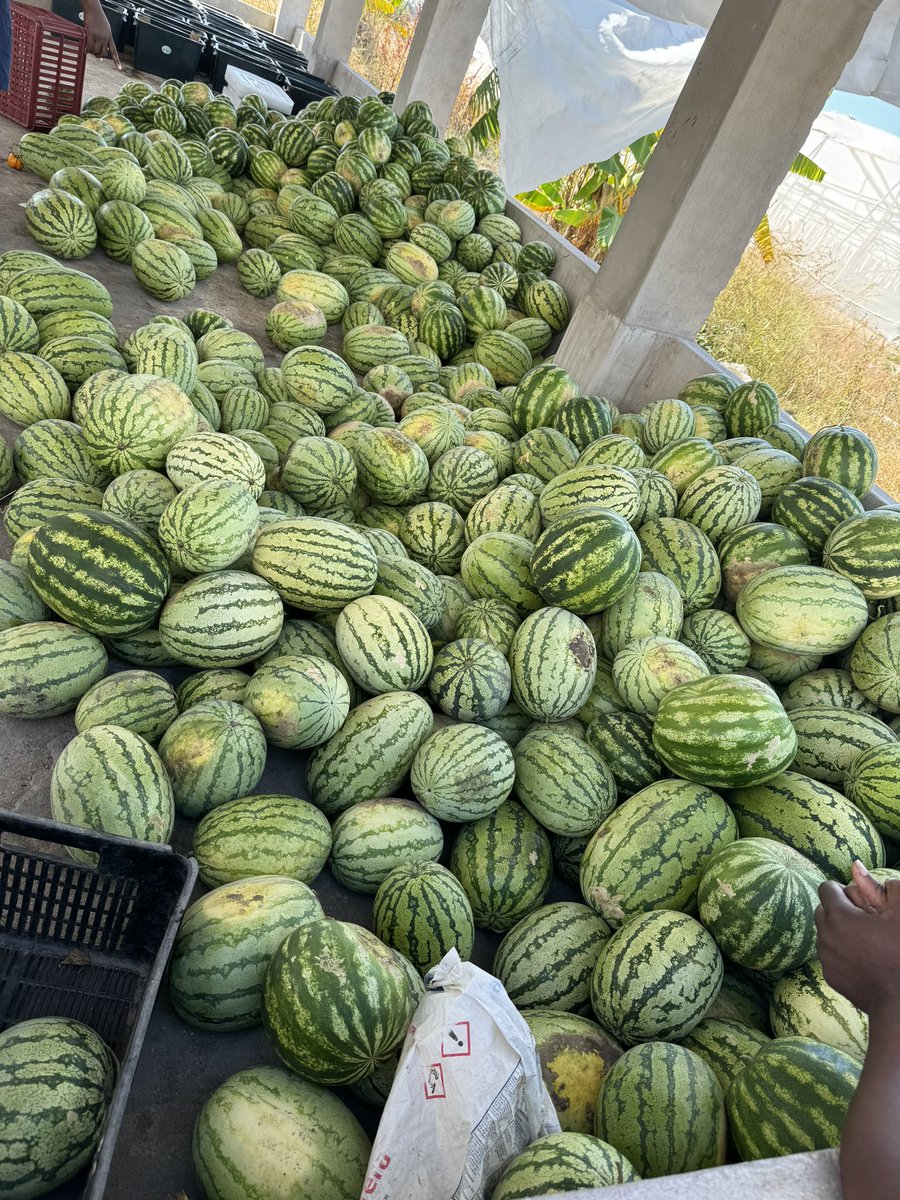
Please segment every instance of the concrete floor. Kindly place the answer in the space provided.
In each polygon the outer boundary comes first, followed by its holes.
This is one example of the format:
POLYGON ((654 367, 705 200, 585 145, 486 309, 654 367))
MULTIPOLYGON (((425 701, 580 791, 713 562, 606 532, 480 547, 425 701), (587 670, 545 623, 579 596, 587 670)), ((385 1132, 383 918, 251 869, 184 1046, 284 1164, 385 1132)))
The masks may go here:
MULTIPOLYGON (((209 1093, 234 1071, 275 1061, 261 1028, 234 1034, 207 1034, 191 1029, 175 1017, 163 987, 154 1012, 134 1082, 106 1195, 107 1200, 200 1200, 201 1193, 190 1160, 190 1134, 196 1114, 209 1093)), ((840 1200, 833 1154, 818 1154, 629 1186, 579 1195, 628 1200, 669 1200, 690 1195, 693 1200, 788 1200, 840 1200)), ((222 313, 259 340, 274 365, 279 358, 265 337, 264 323, 270 302, 251 298, 239 286, 233 266, 221 268, 185 301, 163 306, 137 287, 129 267, 112 262, 99 251, 75 264, 104 282, 114 299, 114 322, 124 335, 162 310, 178 315, 200 305, 222 313)), ((71 715, 36 723, 0 718, 0 807, 27 814, 49 816, 49 781, 53 762, 75 731, 71 715)), ((0 251, 34 248, 19 207, 39 185, 34 176, 0 167, 0 251)), ((341 889, 326 870, 315 885, 327 914, 369 926, 372 900, 341 889)), ((283 751, 272 751, 258 792, 305 792, 302 758, 283 751)), ((142 76, 126 67, 120 75, 110 64, 88 61, 84 95, 114 95, 125 80, 142 76)), ((474 960, 488 969, 499 938, 479 931, 474 960)), ((174 837, 175 849, 189 853, 193 823, 179 821, 174 837)), ((22 130, 0 117, 0 146, 11 149, 22 130)), ((345 1096, 371 1134, 377 1123, 377 1114, 345 1096)), ((550 899, 577 899, 570 890, 559 884, 550 899)), ((12 445, 17 430, 0 418, 0 430, 12 445)), ((9 541, 0 530, 0 555, 9 556, 9 541)), ((187 672, 164 672, 176 683, 187 672)))

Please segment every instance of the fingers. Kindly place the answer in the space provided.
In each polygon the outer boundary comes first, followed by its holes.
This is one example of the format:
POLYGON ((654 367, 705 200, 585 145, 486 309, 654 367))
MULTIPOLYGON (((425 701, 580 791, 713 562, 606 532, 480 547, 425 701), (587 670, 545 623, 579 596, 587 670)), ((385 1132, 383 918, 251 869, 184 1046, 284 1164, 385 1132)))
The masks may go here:
POLYGON ((887 906, 887 893, 885 888, 871 876, 865 866, 859 860, 855 860, 852 865, 852 881, 865 905, 872 911, 883 911, 887 906))
POLYGON ((847 895, 844 887, 834 881, 829 880, 822 883, 818 890, 821 907, 826 913, 850 907, 854 907, 853 903, 847 895))
POLYGON ((118 70, 122 71, 122 68, 117 49, 114 41, 111 36, 108 43, 110 57, 118 70))

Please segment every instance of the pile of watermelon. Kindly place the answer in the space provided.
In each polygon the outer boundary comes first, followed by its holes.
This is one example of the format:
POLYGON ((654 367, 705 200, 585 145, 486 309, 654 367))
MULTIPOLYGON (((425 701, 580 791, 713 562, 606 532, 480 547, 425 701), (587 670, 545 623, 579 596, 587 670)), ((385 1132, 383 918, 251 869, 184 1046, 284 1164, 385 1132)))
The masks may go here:
MULTIPOLYGON (((0 565, 0 712, 30 720, 73 712, 77 731, 52 770, 52 813, 63 822, 157 842, 169 841, 176 815, 193 823, 193 848, 206 891, 187 912, 172 955, 168 989, 179 1016, 211 1034, 263 1024, 283 1069, 264 1065, 231 1077, 205 1103, 194 1130, 194 1161, 208 1200, 290 1194, 344 1200, 362 1189, 370 1144, 333 1086, 382 1106, 425 973, 452 947, 468 959, 480 930, 502 934, 492 968, 533 1033, 563 1132, 529 1146, 495 1181, 494 1200, 608 1184, 837 1144, 867 1043, 867 1020, 823 981, 812 919, 823 879, 846 881, 857 857, 880 879, 900 876, 900 510, 862 507, 878 473, 875 446, 860 429, 829 426, 809 438, 783 416, 771 386, 710 374, 634 414, 592 394, 542 354, 568 314, 549 245, 523 242, 496 184, 454 144, 438 142, 426 106, 327 100, 292 121, 252 129, 284 151, 288 129, 309 149, 251 220, 274 235, 252 262, 287 244, 300 256, 283 274, 269 323, 281 365, 229 320, 201 307, 117 331, 108 291, 90 276, 38 252, 0 254, 0 410, 22 429, 0 462, 12 556, 0 565), (340 885, 373 898, 370 929, 327 918, 312 885, 326 864, 340 885), (296 757, 295 794, 258 792, 272 746, 296 757), (349 210, 331 219, 342 184, 353 193, 349 210)), ((140 132, 142 120, 195 121, 212 106, 166 88, 153 103, 120 100, 103 118, 128 154, 169 142, 140 132)), ((80 1158, 49 1166, 34 1147, 2 1183, 30 1197, 78 1168, 100 1127, 86 1122, 80 1158)), ((0 1040, 0 1108, 40 1106, 11 1083, 19 1062, 0 1040)))

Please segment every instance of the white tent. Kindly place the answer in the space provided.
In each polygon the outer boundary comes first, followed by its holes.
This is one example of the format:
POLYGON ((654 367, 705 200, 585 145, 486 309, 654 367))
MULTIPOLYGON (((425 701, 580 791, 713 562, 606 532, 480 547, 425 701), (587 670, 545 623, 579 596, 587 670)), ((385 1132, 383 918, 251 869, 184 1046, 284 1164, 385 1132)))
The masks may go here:
POLYGON ((827 173, 824 182, 816 183, 794 176, 787 176, 770 205, 769 214, 774 236, 799 243, 815 262, 816 278, 889 337, 900 336, 900 138, 836 112, 823 112, 816 121, 803 149, 827 173))
MULTIPOLYGON (((559 177, 590 161, 604 160, 636 138, 664 126, 719 6, 719 0, 548 0, 493 0, 487 25, 491 54, 501 77, 501 127, 500 170, 510 191, 519 192, 559 177)), ((900 104, 900 0, 882 0, 858 51, 839 82, 838 88, 900 104)))

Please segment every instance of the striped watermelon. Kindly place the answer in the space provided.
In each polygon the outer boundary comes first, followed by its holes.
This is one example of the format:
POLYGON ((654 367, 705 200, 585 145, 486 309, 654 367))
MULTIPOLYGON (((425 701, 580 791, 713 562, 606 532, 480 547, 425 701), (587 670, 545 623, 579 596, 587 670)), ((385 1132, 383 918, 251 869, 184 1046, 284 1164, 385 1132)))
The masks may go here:
POLYGON ((710 673, 703 659, 685 644, 668 638, 648 637, 632 642, 617 654, 612 667, 613 681, 617 691, 631 711, 650 717, 655 715, 663 698, 680 685, 706 677, 710 673))
POLYGON ((663 399, 649 403, 641 414, 644 418, 643 440, 644 446, 648 453, 653 454, 673 442, 692 437, 694 433, 694 414, 692 408, 684 401, 677 399, 663 399))
POLYGON ((537 498, 525 488, 505 482, 474 503, 467 516, 465 526, 469 541, 473 541, 484 533, 505 532, 531 540, 537 538, 541 530, 541 516, 537 498))
POLYGON ((748 525, 725 536, 717 547, 721 569, 724 595, 729 602, 734 603, 744 586, 756 575, 781 566, 810 564, 810 552, 801 536, 784 525, 761 522, 748 525))
POLYGON ((666 779, 650 784, 612 811, 589 842, 581 862, 580 885, 585 901, 615 928, 632 917, 653 910, 670 909, 692 914, 696 909, 696 895, 700 880, 713 853, 733 842, 738 835, 737 824, 731 810, 717 794, 704 787, 679 780, 666 779))
POLYGON ((603 610, 598 651, 611 662, 618 653, 633 642, 648 637, 677 638, 681 632, 683 620, 683 602, 675 584, 664 575, 653 571, 641 571, 620 598, 603 610))
POLYGON ((57 613, 94 633, 111 636, 136 632, 152 624, 169 589, 170 571, 158 547, 147 535, 119 517, 100 511, 53 516, 40 527, 29 545, 29 578, 37 594, 57 613))
POLYGON ((163 648, 181 664, 206 668, 239 666, 257 658, 273 644, 282 627, 284 612, 280 597, 272 584, 248 572, 231 570, 208 573, 190 580, 169 598, 163 607, 159 620, 159 633, 163 648))
POLYGON ((560 720, 573 715, 581 708, 589 695, 596 675, 596 649, 589 629, 576 615, 562 608, 549 607, 527 616, 514 635, 509 658, 511 671, 513 696, 523 709, 537 719, 560 720))
POLYGON ((314 611, 341 609, 346 603, 372 591, 377 576, 377 562, 375 554, 362 534, 324 518, 306 517, 284 521, 263 530, 256 541, 253 556, 253 570, 274 586, 285 601, 299 608, 314 611))
POLYGON ((783 705, 788 713, 799 708, 813 707, 817 708, 832 707, 871 714, 877 713, 877 707, 855 687, 849 671, 837 668, 823 668, 803 675, 786 687, 781 697, 783 705))
POLYGON ((792 765, 793 770, 825 783, 840 788, 861 754, 873 748, 897 742, 896 734, 887 724, 872 714, 852 709, 830 708, 817 705, 791 707, 789 715, 798 737, 797 754, 792 765))
POLYGON ((225 1031, 247 1028, 261 1021, 262 997, 266 968, 273 953, 286 935, 304 923, 324 916, 315 894, 301 881, 279 876, 255 876, 219 887, 204 895, 187 909, 174 944, 169 970, 169 994, 175 1011, 185 1020, 201 1029, 225 1031))
POLYGON ((142 738, 126 729, 113 725, 100 725, 79 734, 66 745, 53 767, 50 790, 51 810, 55 820, 107 833, 159 843, 169 842, 174 822, 172 788, 162 760, 154 749, 142 738))
POLYGON ((174 484, 163 474, 152 470, 134 469, 118 476, 107 486, 102 498, 102 509, 125 519, 155 538, 162 512, 177 494, 174 484))
MULTIPOLYGON (((609 767, 615 782, 619 798, 630 796, 662 778, 667 772, 653 749, 651 721, 637 714, 619 711, 596 711, 592 708, 588 715, 582 708, 578 719, 589 720, 585 736, 587 744, 593 747, 609 767)), ((598 681, 603 677, 598 668, 598 681)))
POLYGON ((25 206, 26 228, 40 246, 62 259, 84 258, 95 248, 97 237, 97 230, 90 207, 73 194, 52 187, 37 191, 30 197, 25 206))
POLYGON ((764 981, 729 965, 727 959, 721 992, 709 1010, 709 1018, 736 1022, 744 1027, 764 1033, 767 1037, 772 1033, 769 1018, 769 992, 764 981))
POLYGON ((818 476, 810 476, 788 484, 774 501, 772 509, 772 519, 799 536, 814 555, 821 555, 831 533, 845 521, 864 512, 862 503, 857 496, 841 483, 818 476))
POLYGON ((286 748, 307 748, 321 744, 340 728, 347 716, 351 702, 349 686, 341 670, 330 660, 315 656, 280 655, 260 664, 247 685, 241 701, 258 720, 269 744, 286 748))
POLYGON ((255 1067, 232 1075, 213 1092, 199 1113, 193 1131, 192 1151, 194 1166, 204 1194, 211 1200, 271 1200, 285 1189, 322 1200, 344 1200, 359 1193, 365 1181, 370 1142, 353 1115, 336 1095, 292 1074, 274 1067, 255 1067))
POLYGON ((192 291, 196 281, 195 269, 189 256, 175 244, 155 238, 140 241, 134 246, 131 257, 132 271, 139 284, 157 300, 170 301, 183 299, 192 291))
POLYGON ((208 886, 226 884, 258 875, 286 876, 308 884, 321 872, 330 853, 332 841, 331 830, 326 818, 307 801, 295 796, 264 794, 233 799, 213 809, 202 818, 194 833, 193 852, 198 862, 200 877, 208 886))
POLYGON ((99 640, 91 634, 65 624, 38 620, 15 625, 0 632, 0 712, 20 718, 37 718, 55 716, 72 710, 84 694, 106 674, 107 654, 99 640))
POLYGON ((210 699, 194 704, 172 722, 161 739, 159 754, 173 782, 173 793, 177 811, 183 816, 198 818, 218 805, 247 794, 259 781, 266 763, 266 743, 262 729, 252 713, 233 701, 210 699))
POLYGON ((823 565, 854 583, 868 600, 888 598, 900 594, 900 511, 874 510, 844 521, 831 532, 823 550, 823 565))
POLYGON ((581 390, 568 373, 560 368, 549 365, 542 365, 532 369, 517 384, 513 402, 512 415, 519 432, 523 434, 533 429, 550 425, 559 407, 566 401, 578 396, 581 390))
POLYGON ((484 451, 472 446, 453 446, 441 455, 433 465, 428 484, 429 499, 450 505, 463 515, 467 515, 476 502, 497 487, 499 477, 495 464, 484 451))
POLYGON ((36 352, 42 339, 40 328, 33 318, 22 305, 3 295, 0 299, 0 346, 4 353, 11 351, 36 352))
MULTIPOLYGON (((444 606, 444 596, 440 581, 427 567, 399 553, 378 553, 378 570, 373 595, 386 597, 401 604, 418 618, 428 630, 433 630, 441 620, 444 606)), ((365 535, 370 542, 375 531, 368 531, 365 535)), ((380 531, 384 537, 388 531, 380 531)))
POLYGON ((760 435, 767 428, 778 421, 780 414, 780 409, 777 395, 771 386, 759 380, 751 380, 734 388, 725 400, 723 411, 730 437, 744 437, 760 435))
POLYGON ((188 396, 171 381, 138 374, 109 376, 91 399, 82 419, 82 431, 89 453, 99 468, 115 476, 137 469, 162 470, 167 454, 178 441, 194 433, 197 428, 197 414, 188 396))
POLYGON ((728 1094, 728 1114, 730 1131, 741 1158, 747 1161, 838 1146, 847 1110, 854 1094, 860 1073, 860 1062, 840 1051, 808 1038, 788 1037, 778 1039, 761 1048, 736 1076, 728 1094))
POLYGON ((722 952, 739 965, 753 970, 784 973, 811 959, 815 954, 816 935, 813 915, 818 905, 817 890, 824 877, 816 866, 796 850, 779 842, 760 837, 743 837, 715 852, 707 863, 698 891, 700 918, 714 936, 722 952))
POLYGON ((94 1030, 71 1018, 50 1016, 18 1022, 0 1033, 0 1108, 4 1115, 0 1143, 4 1195, 13 1200, 22 1200, 51 1193, 90 1163, 101 1137, 119 1068, 114 1055, 94 1030))
POLYGON ((599 1188, 636 1181, 640 1177, 626 1157, 613 1147, 590 1135, 576 1132, 563 1132, 539 1138, 506 1164, 491 1194, 491 1200, 526 1200, 538 1191, 545 1194, 599 1188))
POLYGON ((683 1047, 656 1041, 631 1048, 611 1066, 598 1096, 595 1134, 618 1149, 645 1179, 717 1166, 724 1162, 726 1149, 726 1124, 723 1097, 715 1076, 702 1058, 683 1047))
MULTIPOLYGON (((563 401, 558 407, 551 421, 552 425, 566 436, 581 451, 598 439, 612 433, 612 422, 615 411, 611 402, 599 396, 585 395, 572 397, 563 401)), ((543 346, 533 348, 534 352, 538 353, 543 346)), ((510 327, 510 332, 516 332, 514 326, 519 322, 510 327)))
POLYGON ((75 714, 76 729, 81 732, 98 725, 117 725, 129 730, 155 745, 179 712, 174 690, 165 679, 153 672, 137 670, 117 672, 93 685, 79 701, 75 714))
POLYGON ((722 409, 727 398, 734 390, 736 385, 732 378, 724 374, 716 373, 703 375, 689 381, 679 392, 678 398, 695 407, 699 405, 708 405, 718 409, 722 409))
POLYGON ((266 1028, 278 1057, 304 1078, 331 1085, 353 1082, 369 1074, 399 1047, 418 999, 398 954, 360 926, 334 920, 316 920, 302 925, 287 937, 272 957, 265 980, 264 1015, 266 1028))
POLYGON ((561 1128, 565 1132, 589 1133, 593 1132, 597 1099, 608 1070, 624 1051, 619 1043, 592 1021, 580 1016, 551 1009, 525 1009, 522 1014, 536 1042, 544 1085, 554 1104, 561 1128))
POLYGON ((531 912, 506 933, 494 957, 492 972, 502 983, 509 997, 519 1009, 539 1008, 567 1011, 584 1009, 589 999, 591 977, 599 955, 610 935, 609 925, 585 905, 562 902, 544 906, 531 912))
POLYGON ((373 913, 374 931, 379 938, 405 956, 423 976, 451 949, 455 949, 463 961, 470 959, 474 943, 474 926, 471 907, 464 891, 454 875, 436 862, 414 861, 395 866, 382 880, 375 897, 373 913))
POLYGON ((314 510, 333 506, 347 501, 356 486, 357 472, 353 457, 347 449, 329 438, 315 437, 302 437, 293 443, 282 464, 281 487, 303 506, 314 510))
POLYGON ((158 526, 158 541, 172 563, 186 572, 197 574, 224 569, 229 566, 253 545, 259 522, 259 510, 252 495, 242 483, 225 479, 209 479, 186 486, 167 506, 161 515, 158 526))
POLYGON ((870 701, 891 713, 900 713, 900 614, 887 614, 872 622, 863 632, 853 647, 850 659, 850 668, 853 684, 870 701))
POLYGON ((717 554, 711 541, 702 531, 686 521, 676 518, 660 518, 641 525, 638 536, 643 555, 641 570, 657 571, 672 580, 682 597, 685 615, 710 606, 718 594, 721 583, 721 571, 717 554))
POLYGON ((739 623, 731 614, 720 609, 699 609, 685 619, 680 635, 680 640, 694 651, 704 662, 711 673, 723 674, 736 672, 747 665, 751 652, 751 644, 739 623))
POLYGON ((27 560, 27 549, 21 539, 27 535, 29 545, 39 526, 53 518, 71 513, 93 514, 101 506, 103 493, 98 488, 62 477, 39 477, 20 486, 8 501, 3 521, 7 533, 11 538, 18 539, 11 553, 11 561, 23 567, 27 560))
POLYGON ((428 682, 429 692, 433 700, 444 713, 459 721, 484 721, 496 716, 509 700, 511 684, 510 667, 502 653, 494 646, 476 639, 456 639, 441 648, 435 656, 433 668, 428 682))
POLYGON ((822 476, 840 483, 858 497, 864 497, 876 480, 878 466, 878 454, 872 441, 865 433, 852 427, 840 425, 822 428, 811 437, 804 450, 803 459, 803 471, 805 475, 822 476))
POLYGON ((108 289, 101 283, 86 273, 70 268, 62 268, 51 260, 47 264, 37 263, 17 272, 7 282, 4 290, 9 297, 21 304, 36 319, 49 313, 69 309, 79 309, 90 310, 107 317, 112 315, 112 302, 108 289))
POLYGON ((900 832, 900 793, 897 786, 897 773, 900 766, 900 744, 892 741, 884 744, 873 746, 858 756, 848 768, 844 781, 844 790, 848 799, 863 812, 886 838, 897 839, 900 832))
POLYGON ((353 708, 342 728, 310 755, 307 772, 307 782, 310 798, 327 816, 332 817, 363 801, 390 795, 403 780, 419 747, 432 731, 432 712, 425 700, 410 692, 394 692, 375 697, 353 708))
POLYGON ((16 425, 27 426, 44 419, 65 419, 69 416, 71 404, 68 387, 63 377, 54 366, 34 354, 10 350, 0 355, 0 412, 16 425))
POLYGON ((550 885, 552 870, 552 857, 548 836, 525 809, 512 801, 507 801, 487 817, 462 826, 453 844, 450 867, 462 885, 471 904, 476 927, 502 932, 507 930, 543 903, 550 885))
POLYGON ((43 620, 47 615, 46 608, 31 586, 26 571, 5 560, 0 560, 0 631, 43 620))
POLYGON ((411 770, 411 788, 416 798, 431 815, 442 821, 469 822, 488 815, 510 796, 515 778, 515 763, 511 749, 497 733, 480 725, 457 724, 437 728, 416 751, 411 770))
POLYGON ((815 959, 787 973, 777 981, 773 990, 770 1011, 773 1030, 778 1038, 802 1037, 817 1040, 861 1061, 866 1055, 868 1039, 868 1017, 825 981, 820 963, 815 959))
POLYGON ((431 670, 433 653, 427 629, 417 616, 402 603, 384 596, 371 595, 351 601, 338 616, 335 628, 338 650, 351 675, 364 690, 373 694, 395 691, 418 689, 426 680, 431 670))
POLYGON ((456 635, 461 638, 474 638, 489 642, 507 656, 514 633, 521 622, 513 607, 500 600, 484 599, 476 599, 467 604, 460 615, 456 627, 456 635))
POLYGON ((662 699, 654 722, 653 743, 656 752, 673 773, 709 787, 738 787, 764 782, 778 774, 790 764, 796 752, 796 734, 774 691, 765 682, 745 676, 726 674, 712 676, 685 684, 662 699))
POLYGON ((524 737, 515 747, 515 796, 547 831, 568 836, 583 836, 592 834, 615 807, 617 796, 615 783, 609 767, 591 745, 562 730, 539 727, 524 737))
MULTIPOLYGON (((717 448, 704 438, 694 437, 681 440, 657 452, 648 463, 650 468, 666 477, 673 486, 679 498, 688 486, 700 475, 706 471, 720 465, 723 460, 717 448)), ((637 462, 632 465, 643 466, 643 462, 637 462)), ((621 464, 629 467, 628 461, 621 464)))
POLYGON ((343 886, 354 892, 374 894, 389 872, 404 862, 432 862, 438 859, 443 849, 443 836, 438 822, 413 801, 393 798, 377 798, 356 804, 339 815, 333 826, 333 840, 330 864, 333 875, 343 886))
POLYGON ((682 1045, 703 1059, 715 1074, 722 1091, 726 1096, 735 1076, 749 1060, 753 1058, 770 1039, 765 1033, 734 1021, 707 1016, 681 1041, 682 1045))
POLYGON ((520 611, 531 611, 541 607, 541 597, 533 584, 530 567, 534 544, 526 539, 509 533, 493 533, 480 535, 463 553, 459 571, 466 589, 476 598, 499 600, 520 611))
POLYGON ((720 989, 723 972, 722 957, 712 936, 690 915, 668 911, 649 911, 630 918, 602 946, 591 977, 591 1003, 599 1021, 626 1045, 657 1040, 675 1041, 686 1035, 703 1019, 720 989))
POLYGON ((677 516, 700 528, 716 546, 727 534, 746 525, 755 520, 760 511, 762 492, 756 479, 739 465, 723 465, 704 472, 691 482, 681 495, 677 516))
POLYGON ((737 618, 751 640, 770 649, 819 655, 833 653, 849 647, 864 629, 868 620, 868 610, 865 597, 854 583, 825 569, 811 566, 783 566, 756 576, 741 591, 737 601, 737 618))

